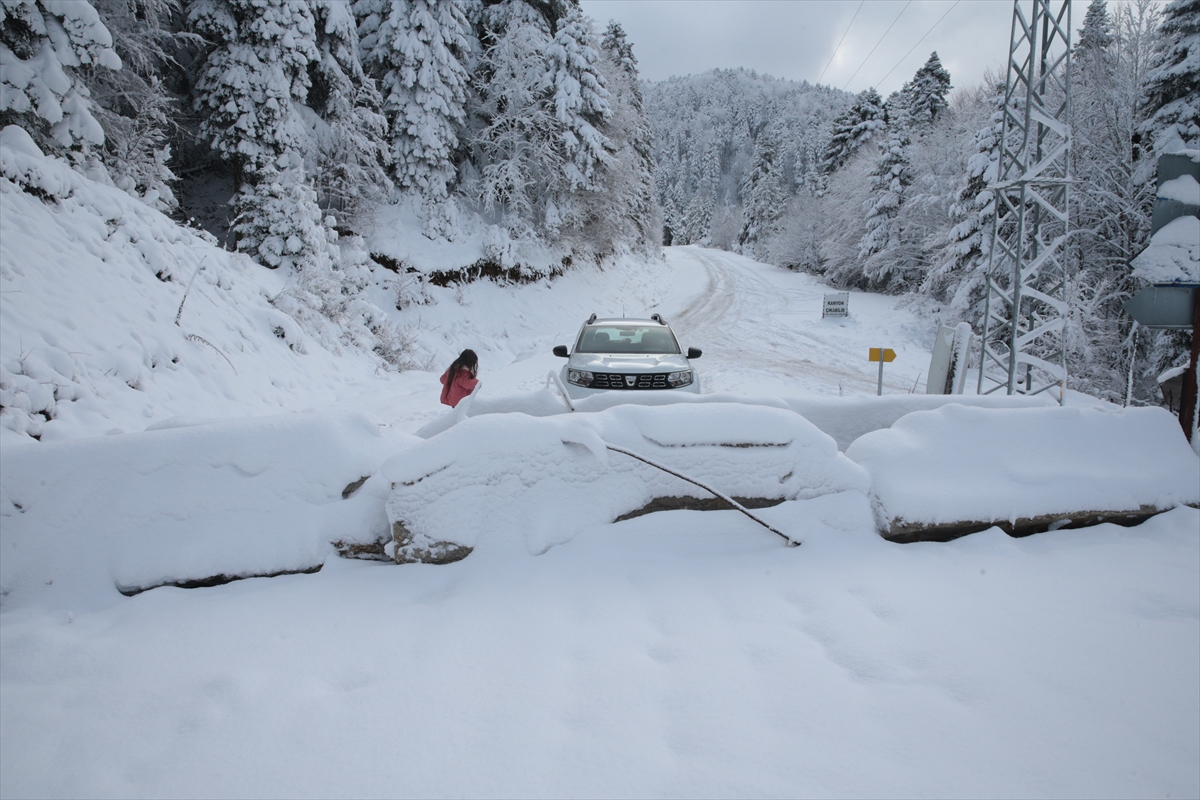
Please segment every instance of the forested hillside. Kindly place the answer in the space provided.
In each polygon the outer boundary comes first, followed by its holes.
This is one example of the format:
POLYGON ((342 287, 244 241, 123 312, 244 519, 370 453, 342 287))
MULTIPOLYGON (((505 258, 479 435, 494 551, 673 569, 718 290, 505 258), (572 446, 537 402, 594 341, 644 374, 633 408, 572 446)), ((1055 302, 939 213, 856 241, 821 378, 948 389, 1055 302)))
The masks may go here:
MULTIPOLYGON (((438 263, 443 271, 473 266, 528 278, 551 274, 580 259, 597 261, 625 252, 656 254, 661 230, 653 190, 650 145, 632 46, 615 23, 601 33, 573 0, 189 0, 1 0, 0 54, 3 64, 0 123, 23 126, 44 152, 66 158, 88 174, 112 183, 182 221, 192 220, 268 268, 295 268, 313 304, 345 287, 337 275, 343 256, 326 245, 339 236, 370 234, 377 209, 396 203, 412 208, 419 236, 448 243, 474 237, 486 244, 468 263, 438 263)), ((426 270, 428 265, 388 263, 388 267, 426 270)))
MULTIPOLYGON (((698 243, 738 251, 775 264, 822 275, 833 284, 905 295, 945 322, 980 321, 994 201, 988 185, 995 180, 1004 78, 996 74, 979 86, 956 86, 935 52, 904 86, 885 100, 872 88, 855 95, 739 71, 720 71, 648 85, 646 110, 654 127, 657 187, 669 238, 674 243, 698 243)), ((1144 0, 1107 6, 1105 0, 1093 0, 1073 39, 1071 244, 1068 250, 1069 368, 1071 387, 1124 403, 1132 374, 1135 401, 1156 402, 1155 377, 1165 369, 1185 363, 1189 339, 1185 334, 1140 332, 1119 304, 1139 288, 1128 264, 1148 243, 1158 155, 1200 145, 1200 1, 1177 0, 1164 6, 1144 0)))

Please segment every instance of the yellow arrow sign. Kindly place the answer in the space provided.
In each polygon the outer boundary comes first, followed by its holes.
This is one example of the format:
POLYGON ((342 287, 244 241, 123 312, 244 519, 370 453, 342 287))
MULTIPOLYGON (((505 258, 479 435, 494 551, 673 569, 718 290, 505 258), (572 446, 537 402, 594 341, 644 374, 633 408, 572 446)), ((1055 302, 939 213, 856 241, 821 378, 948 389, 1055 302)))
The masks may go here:
POLYGON ((869 348, 869 359, 872 363, 881 361, 890 363, 896 358, 896 354, 894 350, 887 348, 869 348))

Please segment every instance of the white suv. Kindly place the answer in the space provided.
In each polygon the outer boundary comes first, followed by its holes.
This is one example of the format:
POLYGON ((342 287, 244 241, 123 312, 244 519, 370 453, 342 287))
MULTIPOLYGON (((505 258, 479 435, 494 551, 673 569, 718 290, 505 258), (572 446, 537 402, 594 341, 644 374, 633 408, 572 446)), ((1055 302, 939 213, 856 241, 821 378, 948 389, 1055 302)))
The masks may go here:
POLYGON ((659 314, 652 314, 649 319, 611 318, 598 319, 594 313, 581 328, 572 352, 562 345, 553 348, 554 355, 569 359, 562 370, 562 381, 573 400, 604 391, 668 390, 676 389, 700 393, 699 377, 689 361, 701 357, 700 349, 690 347, 684 356, 673 332, 659 314))

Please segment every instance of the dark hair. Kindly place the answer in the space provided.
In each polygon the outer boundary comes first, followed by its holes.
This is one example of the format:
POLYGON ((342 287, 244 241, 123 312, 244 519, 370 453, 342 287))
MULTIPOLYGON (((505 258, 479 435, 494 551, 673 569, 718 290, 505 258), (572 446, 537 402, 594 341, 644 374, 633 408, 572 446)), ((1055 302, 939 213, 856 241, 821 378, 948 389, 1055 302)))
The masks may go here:
POLYGON ((459 356, 450 366, 448 370, 449 381, 453 381, 461 370, 467 370, 472 377, 476 377, 478 372, 478 358, 475 352, 470 349, 465 349, 459 356))

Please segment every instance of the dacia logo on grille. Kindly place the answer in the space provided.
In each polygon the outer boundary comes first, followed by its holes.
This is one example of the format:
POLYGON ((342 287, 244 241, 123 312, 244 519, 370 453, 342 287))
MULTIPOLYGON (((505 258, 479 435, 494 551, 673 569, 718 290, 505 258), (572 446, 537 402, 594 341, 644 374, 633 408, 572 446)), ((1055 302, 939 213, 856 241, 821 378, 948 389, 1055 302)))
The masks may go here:
POLYGON ((637 380, 636 376, 625 376, 625 382, 628 387, 634 387, 637 380))

